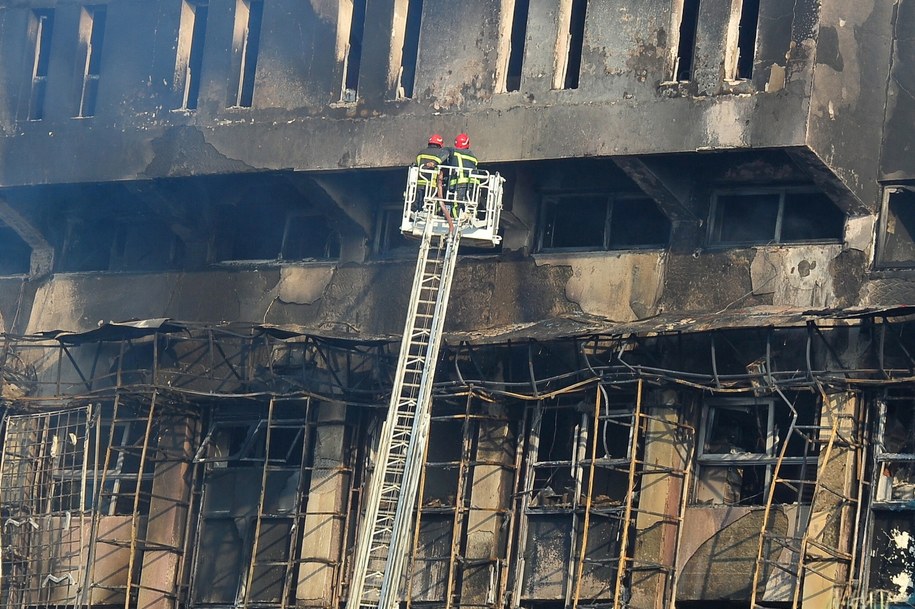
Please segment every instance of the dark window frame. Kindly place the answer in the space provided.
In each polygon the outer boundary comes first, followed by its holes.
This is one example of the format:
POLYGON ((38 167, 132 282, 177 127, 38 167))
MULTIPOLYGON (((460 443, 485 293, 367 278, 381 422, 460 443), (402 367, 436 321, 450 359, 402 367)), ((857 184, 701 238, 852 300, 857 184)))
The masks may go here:
MULTIPOLYGON (((717 189, 713 191, 710 204, 708 227, 706 238, 708 247, 718 249, 740 247, 753 247, 763 245, 786 245, 843 243, 844 238, 844 219, 842 234, 836 237, 809 239, 795 239, 787 240, 783 239, 783 231, 786 199, 788 195, 802 195, 807 194, 825 196, 823 192, 811 187, 800 186, 796 187, 761 187, 717 189), (769 196, 774 195, 779 197, 776 221, 773 237, 768 240, 743 240, 723 241, 721 236, 722 226, 722 208, 718 200, 724 196, 737 197, 769 196)), ((836 212, 844 216, 844 212, 836 206, 836 212)))
MULTIPOLYGON (((794 503, 809 505, 809 494, 814 483, 819 460, 819 454, 804 456, 792 454, 798 448, 797 441, 788 435, 788 429, 784 428, 784 411, 776 412, 782 405, 776 397, 746 397, 723 398, 718 397, 707 400, 702 404, 696 446, 696 473, 691 495, 691 505, 704 505, 699 499, 698 495, 705 471, 717 469, 730 471, 739 470, 742 479, 746 469, 763 468, 764 481, 761 494, 738 498, 738 504, 714 503, 711 505, 732 505, 761 506, 766 504, 772 485, 775 468, 780 459, 779 454, 785 442, 789 442, 789 449, 781 458, 782 466, 802 470, 808 475, 813 474, 813 479, 805 478, 806 489, 795 489, 794 503), (755 409, 764 409, 766 424, 763 446, 758 446, 758 450, 740 450, 740 446, 723 447, 717 450, 710 449, 708 445, 713 438, 712 431, 718 419, 718 412, 742 412, 746 414, 755 409)), ((818 409, 823 407, 817 399, 810 407, 811 411, 801 415, 816 418, 818 409)), ((783 489, 776 492, 775 503, 785 503, 778 496, 785 493, 783 489)), ((802 419, 799 424, 811 424, 802 419)))
MULTIPOLYGON (((890 222, 891 202, 893 195, 904 194, 915 197, 915 185, 903 184, 884 185, 878 222, 876 243, 875 268, 880 270, 899 269, 915 269, 915 254, 908 260, 886 260, 888 244, 888 231, 890 222)), ((894 215, 894 225, 901 221, 894 215)), ((915 235, 912 236, 913 248, 915 248, 915 235)))
POLYGON ((664 215, 656 201, 643 193, 595 191, 555 192, 546 191, 542 193, 539 210, 540 214, 539 228, 537 232, 536 251, 540 253, 567 252, 622 251, 636 251, 666 249, 669 245, 672 226, 668 218, 669 224, 665 240, 662 242, 614 247, 613 242, 614 208, 621 202, 644 200, 654 205, 660 215, 664 215), (547 243, 548 229, 551 224, 548 207, 553 206, 560 208, 564 202, 580 199, 605 197, 603 243, 599 246, 590 245, 578 246, 555 246, 547 243))

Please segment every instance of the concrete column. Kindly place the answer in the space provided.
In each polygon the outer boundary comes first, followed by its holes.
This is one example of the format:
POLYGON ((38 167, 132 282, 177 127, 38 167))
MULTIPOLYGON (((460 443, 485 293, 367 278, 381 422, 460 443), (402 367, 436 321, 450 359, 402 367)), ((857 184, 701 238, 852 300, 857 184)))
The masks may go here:
POLYGON ((677 519, 679 515, 682 494, 685 490, 683 477, 672 472, 685 470, 690 449, 678 431, 679 412, 676 393, 669 390, 649 394, 649 404, 643 410, 653 418, 648 419, 643 439, 645 464, 642 475, 633 552, 635 564, 651 563, 667 566, 668 570, 636 570, 632 575, 630 607, 638 609, 665 609, 672 605, 672 599, 665 599, 668 573, 672 573, 677 550, 678 532, 677 519))
POLYGON ((820 439, 822 443, 817 475, 817 491, 808 529, 808 538, 826 547, 822 548, 808 542, 804 562, 804 575, 801 604, 806 609, 829 609, 840 606, 845 587, 834 582, 848 582, 848 562, 838 558, 826 548, 850 553, 853 543, 854 505, 842 499, 851 496, 856 492, 857 461, 854 447, 847 444, 847 440, 854 435, 856 421, 854 417, 858 402, 857 395, 849 393, 839 393, 827 396, 827 401, 822 405, 820 439), (834 421, 838 423, 838 433, 827 456, 825 452, 834 421))
POLYGON ((733 0, 704 0, 700 3, 693 69, 693 80, 696 84, 698 95, 715 94, 721 89, 725 75, 725 59, 728 53, 729 40, 735 40, 736 21, 733 17, 734 5, 733 0))
POLYGON ((335 575, 342 561, 341 551, 344 514, 350 478, 350 473, 345 470, 346 432, 345 424, 346 412, 345 403, 320 403, 317 412, 317 424, 312 451, 314 461, 305 513, 302 544, 299 552, 300 564, 298 580, 296 584, 296 606, 317 607, 335 607, 334 589, 335 575))
POLYGON ((161 430, 155 455, 158 461, 155 465, 147 528, 145 539, 149 546, 142 554, 142 567, 137 606, 143 609, 174 609, 176 605, 180 558, 179 552, 183 547, 192 489, 192 470, 193 446, 199 433, 197 420, 180 415, 163 415, 161 419, 161 430))
POLYGON ((499 586, 499 573, 497 565, 503 546, 504 518, 500 511, 509 508, 512 483, 511 468, 514 462, 515 443, 503 404, 487 405, 486 414, 494 418, 480 420, 477 435, 477 449, 471 479, 470 509, 467 515, 467 532, 461 601, 463 606, 485 606, 491 604, 490 598, 495 597, 498 605, 501 601, 496 597, 498 590, 490 590, 491 586, 499 586))

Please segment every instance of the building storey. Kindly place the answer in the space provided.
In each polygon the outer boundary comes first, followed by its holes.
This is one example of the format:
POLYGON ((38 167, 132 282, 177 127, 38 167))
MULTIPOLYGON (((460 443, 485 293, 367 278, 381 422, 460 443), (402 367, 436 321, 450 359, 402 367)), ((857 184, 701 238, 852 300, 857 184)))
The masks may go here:
POLYGON ((469 133, 482 168, 505 177, 497 248, 462 243, 451 292, 402 590, 405 606, 654 609, 915 607, 915 248, 913 136, 913 0, 467 0, 459 6, 442 0, 8 0, 0 3, 0 553, 0 609, 79 607, 142 609, 344 607, 352 590, 354 553, 396 366, 417 243, 400 233, 408 166, 431 133, 469 133))

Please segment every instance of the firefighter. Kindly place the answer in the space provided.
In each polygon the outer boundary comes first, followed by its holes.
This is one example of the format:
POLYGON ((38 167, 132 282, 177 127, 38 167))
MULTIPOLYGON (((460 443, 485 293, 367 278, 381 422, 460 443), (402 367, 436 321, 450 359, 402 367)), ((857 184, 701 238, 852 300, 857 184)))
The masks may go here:
POLYGON ((454 200, 451 212, 454 217, 459 213, 459 204, 468 202, 472 186, 479 182, 473 175, 477 168, 478 160, 470 149, 470 137, 465 133, 459 133, 455 139, 453 149, 447 163, 452 167, 448 185, 449 194, 454 200))
POLYGON ((437 170, 439 166, 446 162, 450 155, 450 150, 443 147, 444 141, 442 135, 434 134, 429 138, 427 147, 419 152, 416 157, 415 165, 420 168, 417 184, 416 194, 413 203, 413 210, 418 211, 422 208, 427 189, 432 188, 435 196, 442 198, 443 185, 441 172, 437 170))

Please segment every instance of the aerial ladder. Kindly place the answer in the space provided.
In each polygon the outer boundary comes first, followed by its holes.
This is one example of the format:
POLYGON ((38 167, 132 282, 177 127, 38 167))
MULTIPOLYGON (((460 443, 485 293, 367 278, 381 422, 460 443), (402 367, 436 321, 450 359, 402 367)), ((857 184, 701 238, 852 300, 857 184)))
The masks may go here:
POLYGON ((496 247, 502 240, 498 234, 504 178, 495 173, 473 170, 466 193, 449 192, 441 186, 440 176, 459 169, 445 166, 432 169, 413 167, 409 170, 400 229, 403 234, 421 240, 400 352, 388 412, 377 441, 357 533, 347 609, 395 609, 399 606, 404 566, 412 530, 413 514, 428 436, 433 382, 453 275, 460 243, 464 238, 479 246, 496 247), (414 209, 414 201, 421 201, 421 208, 414 209))

